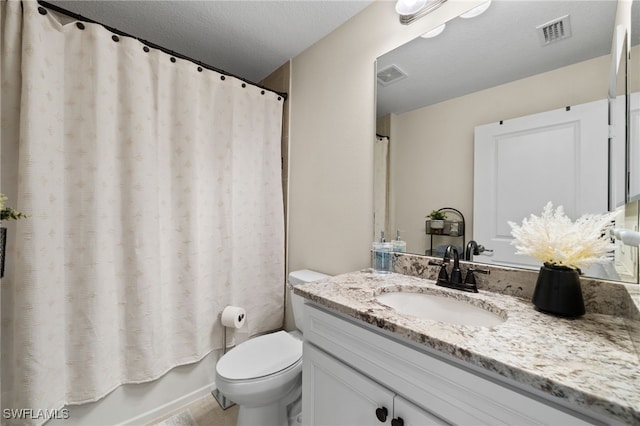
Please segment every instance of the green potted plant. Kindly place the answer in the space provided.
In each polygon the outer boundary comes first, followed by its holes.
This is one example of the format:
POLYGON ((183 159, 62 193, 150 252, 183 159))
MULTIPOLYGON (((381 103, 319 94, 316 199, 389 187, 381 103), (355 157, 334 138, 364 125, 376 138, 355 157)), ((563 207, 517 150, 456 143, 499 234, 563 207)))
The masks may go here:
POLYGON ((441 231, 444 227, 444 220, 448 217, 444 212, 437 210, 432 210, 426 218, 429 218, 430 226, 432 230, 436 230, 436 232, 443 232, 441 231))
MULTIPOLYGON (((8 198, 4 193, 0 193, 0 222, 8 220, 16 220, 21 219, 29 217, 23 213, 4 205, 8 198)), ((0 227, 0 279, 4 276, 4 263, 5 256, 6 240, 7 228, 3 227, 0 227)))

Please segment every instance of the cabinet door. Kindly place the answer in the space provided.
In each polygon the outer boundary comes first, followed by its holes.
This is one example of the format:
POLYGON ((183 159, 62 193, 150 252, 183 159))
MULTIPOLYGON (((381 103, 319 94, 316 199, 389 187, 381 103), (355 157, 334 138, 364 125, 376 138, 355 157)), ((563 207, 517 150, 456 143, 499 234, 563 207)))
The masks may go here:
POLYGON ((304 346, 303 381, 303 425, 326 426, 351 426, 384 424, 389 425, 392 419, 394 394, 388 390, 358 373, 305 341, 304 346), (381 415, 386 410, 386 415, 381 415))
POLYGON ((394 400, 394 424, 401 426, 421 426, 444 425, 450 424, 399 396, 396 396, 394 400))

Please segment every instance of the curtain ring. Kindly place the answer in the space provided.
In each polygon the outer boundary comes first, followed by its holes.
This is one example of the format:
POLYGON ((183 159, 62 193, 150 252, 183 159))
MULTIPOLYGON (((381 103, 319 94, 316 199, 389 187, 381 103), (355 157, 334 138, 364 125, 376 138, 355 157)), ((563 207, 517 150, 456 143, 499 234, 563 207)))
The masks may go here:
POLYGON ((114 42, 119 42, 119 37, 116 35, 112 35, 112 37, 111 37, 114 42))
POLYGON ((85 29, 85 25, 81 22, 77 22, 76 25, 78 29, 83 30, 85 29))
POLYGON ((46 15, 48 13, 46 9, 42 7, 38 7, 38 12, 42 15, 46 15))

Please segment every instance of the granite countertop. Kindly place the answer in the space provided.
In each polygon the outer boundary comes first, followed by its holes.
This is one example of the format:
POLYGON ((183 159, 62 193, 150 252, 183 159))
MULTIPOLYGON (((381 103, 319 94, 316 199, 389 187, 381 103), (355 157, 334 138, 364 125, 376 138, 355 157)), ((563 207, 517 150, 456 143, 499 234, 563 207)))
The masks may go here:
POLYGON ((294 292, 320 305, 389 331, 412 341, 557 397, 628 424, 640 424, 640 360, 626 327, 624 319, 616 316, 589 313, 577 319, 561 318, 536 311, 530 302, 516 297, 481 290, 477 293, 468 293, 436 286, 434 281, 400 274, 379 275, 364 270, 294 287, 294 292), (505 322, 492 328, 449 324, 399 314, 391 308, 377 302, 373 299, 381 293, 394 291, 420 292, 447 296, 466 301, 507 317, 505 322))

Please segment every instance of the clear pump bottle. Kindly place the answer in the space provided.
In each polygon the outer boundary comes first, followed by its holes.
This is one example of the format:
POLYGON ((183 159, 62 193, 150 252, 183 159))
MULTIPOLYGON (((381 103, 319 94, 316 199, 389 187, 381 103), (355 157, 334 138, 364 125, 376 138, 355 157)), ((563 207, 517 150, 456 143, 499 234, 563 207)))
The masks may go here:
POLYGON ((374 273, 386 274, 391 272, 391 257, 393 249, 393 244, 390 242, 386 242, 384 234, 384 230, 381 233, 381 238, 379 242, 374 242, 372 245, 372 261, 374 273))
POLYGON ((401 240, 400 235, 400 230, 397 230, 397 235, 396 240, 393 240, 392 243, 393 251, 396 252, 405 253, 406 251, 406 241, 401 240))

